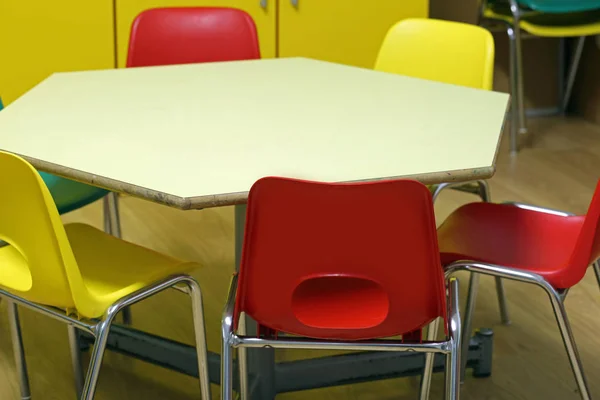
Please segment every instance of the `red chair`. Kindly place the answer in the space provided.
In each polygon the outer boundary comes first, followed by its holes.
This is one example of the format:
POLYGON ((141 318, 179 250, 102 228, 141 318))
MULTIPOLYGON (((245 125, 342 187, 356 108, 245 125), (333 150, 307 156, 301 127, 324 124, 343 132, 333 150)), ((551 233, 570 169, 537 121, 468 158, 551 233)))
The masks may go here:
MULTIPOLYGON (((475 203, 466 205, 455 211, 437 231, 442 262, 447 266, 447 277, 460 270, 489 275, 536 285, 544 289, 549 296, 582 399, 590 399, 590 393, 563 303, 570 288, 577 284, 584 276, 588 266, 594 262, 596 275, 600 282, 600 267, 596 262, 600 256, 600 181, 586 216, 575 216, 567 213, 514 203, 508 204, 475 203)), ((464 323, 463 352, 467 349, 466 345, 471 328, 475 293, 469 293, 467 310, 464 323)))
POLYGON ((460 326, 456 280, 448 281, 449 308, 446 307, 446 287, 439 257, 432 200, 429 190, 419 182, 404 180, 343 184, 318 183, 271 177, 261 179, 254 184, 249 195, 244 244, 239 274, 234 277, 223 319, 222 380, 222 400, 232 400, 232 351, 238 347, 242 398, 247 398, 247 362, 244 348, 255 347, 354 350, 409 351, 440 353, 446 354, 446 391, 448 399, 457 399, 459 388, 459 340, 460 326), (444 319, 447 339, 441 342, 422 342, 421 329, 439 317, 444 319), (258 323, 260 335, 255 337, 244 336, 240 313, 244 313, 258 323), (402 340, 381 339, 402 334, 402 340))
POLYGON ((132 26, 127 63, 127 67, 137 67, 239 60, 260 59, 260 51, 255 23, 249 14, 239 9, 223 8, 195 7, 197 8, 159 8, 146 10, 137 16, 132 26))

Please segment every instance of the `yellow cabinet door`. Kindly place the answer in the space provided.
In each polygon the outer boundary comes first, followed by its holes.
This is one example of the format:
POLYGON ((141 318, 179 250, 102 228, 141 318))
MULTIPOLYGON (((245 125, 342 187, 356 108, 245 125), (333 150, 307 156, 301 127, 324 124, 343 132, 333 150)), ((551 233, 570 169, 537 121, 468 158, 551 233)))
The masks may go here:
POLYGON ((405 18, 416 17, 428 17, 428 0, 376 0, 366 1, 344 0, 279 0, 279 57, 300 56, 358 66, 372 68, 380 46, 388 29, 395 23, 405 18))
POLYGON ((95 0, 91 1, 73 0, 0 0, 0 96, 5 104, 10 103, 54 72, 115 68, 114 44, 113 0, 95 0))
POLYGON ((144 10, 161 7, 228 7, 241 9, 247 12, 253 18, 257 28, 260 43, 261 57, 266 58, 271 58, 275 56, 276 12, 275 13, 276 0, 158 0, 116 0, 116 4, 118 61, 119 67, 124 67, 126 63, 131 26, 135 18, 144 10))

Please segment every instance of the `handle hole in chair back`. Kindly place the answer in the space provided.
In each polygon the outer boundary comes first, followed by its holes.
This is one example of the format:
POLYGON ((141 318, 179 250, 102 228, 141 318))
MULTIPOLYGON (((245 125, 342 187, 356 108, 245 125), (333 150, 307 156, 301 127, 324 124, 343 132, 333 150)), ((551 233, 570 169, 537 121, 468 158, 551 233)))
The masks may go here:
POLYGON ((367 278, 342 275, 319 275, 321 276, 310 277, 300 283, 295 289, 292 295, 292 309, 297 320, 307 326, 316 328, 329 329, 362 329, 373 328, 384 322, 389 313, 389 298, 384 288, 377 282, 367 278))

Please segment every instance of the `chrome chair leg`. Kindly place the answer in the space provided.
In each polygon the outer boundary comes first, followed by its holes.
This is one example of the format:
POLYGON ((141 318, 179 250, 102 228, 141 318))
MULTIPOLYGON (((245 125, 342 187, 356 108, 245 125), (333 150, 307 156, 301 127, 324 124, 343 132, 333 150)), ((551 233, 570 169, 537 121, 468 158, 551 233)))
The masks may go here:
POLYGON ((445 369, 446 371, 445 380, 446 400, 458 400, 460 396, 460 359, 460 351, 457 342, 452 341, 452 351, 444 357, 446 357, 445 369))
POLYGON ((469 332, 463 335, 462 330, 459 312, 458 282, 455 278, 451 278, 448 285, 449 293, 448 300, 449 336, 450 352, 446 355, 445 372, 445 388, 447 400, 458 400, 460 396, 461 368, 461 358, 460 347, 461 336, 465 336, 469 336, 469 332))
MULTIPOLYGON (((240 394, 241 400, 249 400, 248 372, 247 348, 241 347, 237 349, 238 353, 239 378, 240 386, 240 394)), ((241 335, 246 335, 246 317, 244 314, 240 319, 238 327, 238 333, 241 335)))
POLYGON ((122 238, 121 229, 120 216, 118 200, 118 194, 114 192, 110 192, 105 198, 108 205, 108 215, 110 222, 111 227, 110 234, 116 237, 122 238))
POLYGON ((446 276, 451 277, 456 271, 465 270, 473 273, 480 273, 493 276, 505 278, 536 285, 544 289, 550 299, 563 341, 578 387, 582 400, 591 400, 589 388, 583 371, 583 367, 581 361, 572 333, 570 325, 565 311, 561 294, 540 276, 531 272, 495 265, 479 263, 458 261, 452 264, 446 269, 446 276))
POLYGON ((96 391, 98 379, 107 342, 111 323, 115 315, 109 312, 95 328, 95 341, 83 389, 82 391, 81 400, 93 400, 96 391))
POLYGON ((222 348, 221 355, 221 400, 233 400, 233 348, 231 344, 231 338, 228 333, 227 334, 223 328, 222 348))
POLYGON ((579 389, 580 395, 583 400, 590 400, 591 398, 586 378, 583 371, 583 367, 581 361, 566 313, 561 295, 554 290, 551 291, 547 289, 546 290, 552 304, 554 313, 559 327, 565 348, 567 352, 572 369, 579 389))
POLYGON ((517 91, 511 94, 518 99, 518 104, 519 134, 527 134, 525 111, 524 87, 522 54, 522 44, 520 26, 520 12, 517 0, 510 0, 511 13, 513 14, 513 24, 512 28, 514 33, 514 53, 515 57, 514 59, 516 74, 517 91))
POLYGON ((479 194, 483 202, 491 202, 491 196, 488 182, 485 180, 479 180, 475 182, 477 182, 480 194, 479 194))
POLYGON ((95 342, 81 397, 82 400, 92 400, 95 393, 99 374, 111 324, 117 314, 124 308, 169 288, 175 287, 183 283, 187 286, 188 293, 191 297, 197 351, 199 375, 203 400, 210 400, 210 387, 208 373, 208 361, 205 336, 202 299, 200 287, 193 277, 185 275, 176 275, 164 279, 147 288, 141 289, 118 301, 109 307, 104 317, 93 328, 95 342))
MULTIPOLYGON (((433 371, 433 366, 435 354, 431 353, 425 353, 425 360, 424 369, 421 381, 420 389, 419 400, 428 400, 430 392, 431 382, 433 371)), ((437 337, 438 330, 439 324, 439 318, 430 323, 427 332, 426 341, 434 341, 437 337)))
POLYGON ((519 118, 518 114, 519 106, 518 96, 514 95, 518 92, 518 81, 516 61, 517 56, 516 53, 516 37, 514 28, 510 25, 507 29, 509 40, 509 47, 510 51, 509 60, 509 75, 511 86, 511 108, 510 141, 510 153, 513 155, 519 151, 518 136, 518 132, 519 118))
POLYGON ((510 325, 511 323, 510 317, 509 315, 506 297, 504 285, 502 278, 495 277, 495 281, 498 301, 499 303, 499 308, 501 316, 501 320, 504 325, 510 325))
MULTIPOLYGON (((119 209, 118 194, 114 192, 111 192, 103 198, 103 204, 104 226, 104 231, 118 238, 122 238, 120 215, 119 209)), ((130 307, 127 307, 122 310, 122 317, 124 325, 132 325, 132 316, 130 307)))
POLYGON ((196 347, 197 351, 197 359, 199 374, 199 380, 202 399, 207 400, 211 399, 209 374, 208 369, 208 359, 206 339, 206 331, 204 317, 202 297, 200 286, 193 278, 186 279, 186 283, 189 289, 189 294, 191 298, 196 347))
MULTIPOLYGON (((509 315, 507 301, 505 293, 504 284, 500 277, 496 277, 495 280, 498 301, 499 303, 499 308, 501 316, 501 320, 504 325, 510 325, 511 321, 509 315)), ((484 180, 478 180, 477 182, 479 186, 480 194, 482 201, 487 202, 491 202, 491 198, 489 186, 488 182, 484 180)))
MULTIPOLYGON (((460 343, 462 332, 460 318, 458 311, 459 307, 458 290, 458 281, 450 279, 448 302, 448 314, 450 322, 450 339, 451 351, 446 355, 445 374, 445 390, 446 394, 445 398, 449 400, 458 400, 460 391, 461 362, 460 343)), ((419 400, 428 400, 430 391, 431 381, 433 370, 433 365, 435 354, 431 353, 425 353, 425 362, 420 389, 419 400)), ((430 323, 427 332, 426 340, 431 342, 436 340, 439 323, 439 318, 430 323)), ((473 277, 478 274, 472 274, 473 277)))
POLYGON ((593 266, 594 272, 600 289, 600 260, 598 260, 593 263, 593 266))
POLYGON ((109 233, 107 234, 112 234, 112 226, 110 212, 111 214, 110 204, 109 200, 108 195, 103 198, 103 222, 104 232, 109 233))
POLYGON ((565 113, 567 110, 572 92, 573 87, 583 51, 586 37, 582 36, 578 38, 576 47, 571 64, 569 68, 567 82, 565 89, 564 94, 561 105, 562 112, 565 113))
POLYGON ((18 313, 17 304, 11 301, 7 301, 8 312, 15 362, 20 386, 21 400, 31 400, 31 395, 28 377, 27 368, 21 332, 18 313))
MULTIPOLYGON (((221 332, 222 336, 221 361, 221 400, 233 400, 233 342, 235 335, 233 328, 234 325, 233 316, 238 277, 236 273, 232 278, 228 294, 228 297, 223 314, 222 323, 222 328, 221 332)), ((236 214, 240 208, 236 206, 236 214)), ((238 260, 236 253, 236 261, 238 260)), ((244 324, 243 329, 246 329, 244 324)))
POLYGON ((68 325, 68 333, 70 349, 72 361, 72 365, 74 376, 76 388, 77 398, 79 399, 83 391, 84 379, 83 374, 83 370, 81 360, 81 353, 79 336, 79 332, 76 327, 72 325, 68 325))
POLYGON ((460 347, 462 354, 462 360, 460 369, 461 375, 461 382, 464 382, 466 374, 466 365, 468 357, 469 346, 471 335, 473 319, 473 316, 479 283, 479 279, 480 277, 478 273, 470 272, 469 288, 463 324, 463 335, 461 339, 460 347))

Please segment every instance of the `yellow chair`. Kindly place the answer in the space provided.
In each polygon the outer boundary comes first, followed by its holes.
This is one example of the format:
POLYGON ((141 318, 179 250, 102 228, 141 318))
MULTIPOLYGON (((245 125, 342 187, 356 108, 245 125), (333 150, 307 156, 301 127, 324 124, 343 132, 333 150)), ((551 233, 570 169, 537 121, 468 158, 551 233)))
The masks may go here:
MULTIPOLYGON (((491 90, 493 86, 494 56, 495 51, 493 37, 487 30, 478 26, 454 22, 431 19, 405 19, 391 27, 385 38, 376 61, 375 70, 486 90, 491 90)), ((490 202, 489 186, 485 180, 469 183, 445 183, 429 187, 435 201, 443 189, 450 188, 479 195, 483 201, 490 202)), ((506 324, 510 323, 503 284, 501 278, 496 278, 496 285, 502 322, 506 324)), ((473 306, 478 283, 478 276, 472 273, 470 284, 468 308, 473 306)))
POLYGON ((21 305, 67 323, 78 388, 82 399, 89 400, 93 398, 111 323, 120 310, 168 288, 177 288, 191 295, 197 349, 201 391, 204 399, 210 398, 207 364, 207 355, 200 286, 187 272, 197 267, 194 263, 185 262, 121 240, 89 226, 81 224, 62 225, 57 209, 48 190, 40 176, 32 166, 16 155, 0 152, 0 185, 2 192, 0 199, 0 239, 9 244, 0 249, 0 297, 8 300, 12 337, 23 400, 30 397, 25 359, 18 318, 17 305, 21 305), (85 383, 81 370, 77 328, 92 335, 96 338, 85 383))
POLYGON ((596 35, 600 34, 600 1, 562 0, 480 0, 480 24, 500 23, 505 26, 509 37, 510 49, 510 65, 511 90, 513 97, 511 139, 510 146, 513 153, 518 152, 517 133, 517 126, 519 134, 527 134, 527 129, 524 102, 524 83, 522 65, 522 54, 521 45, 522 31, 531 35, 541 37, 557 37, 562 38, 579 37, 568 73, 566 85, 560 88, 562 96, 559 110, 564 113, 567 109, 583 49, 586 36, 596 35))

